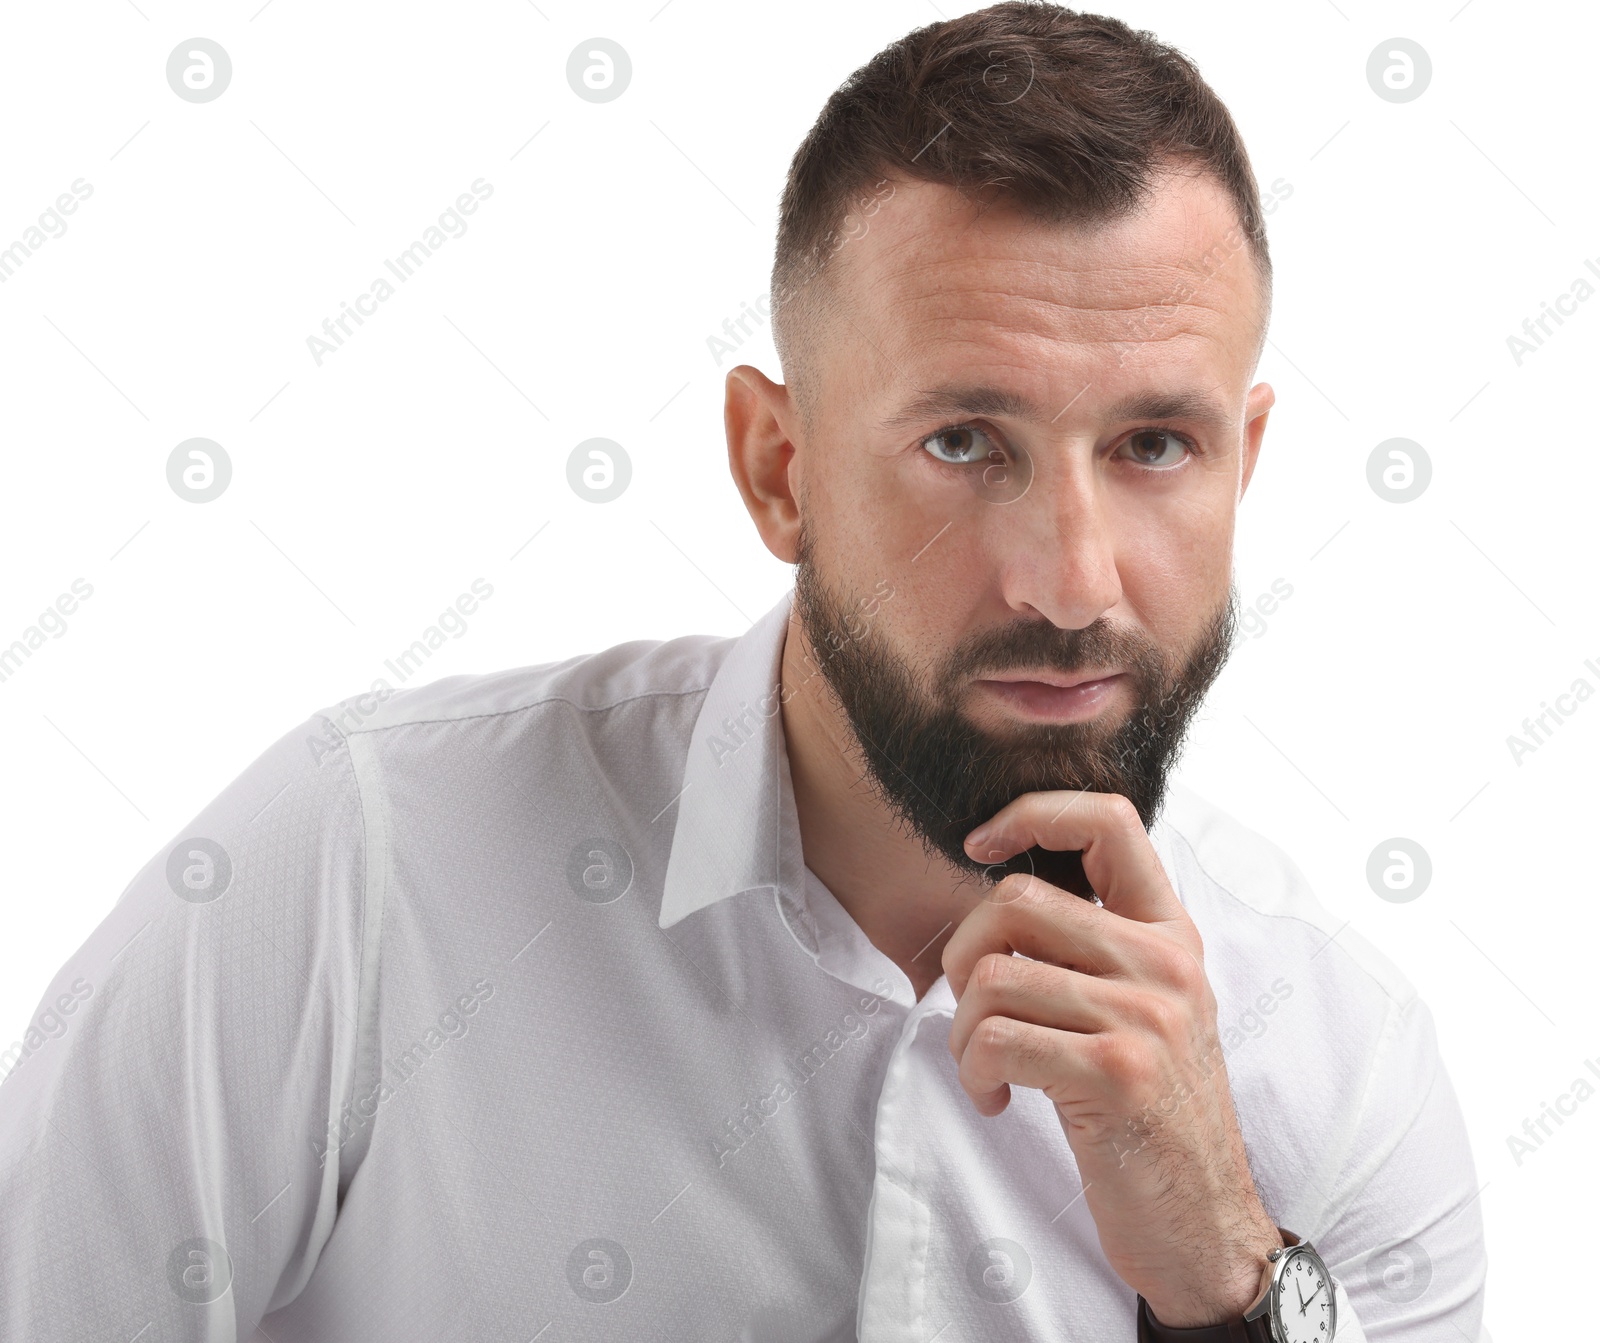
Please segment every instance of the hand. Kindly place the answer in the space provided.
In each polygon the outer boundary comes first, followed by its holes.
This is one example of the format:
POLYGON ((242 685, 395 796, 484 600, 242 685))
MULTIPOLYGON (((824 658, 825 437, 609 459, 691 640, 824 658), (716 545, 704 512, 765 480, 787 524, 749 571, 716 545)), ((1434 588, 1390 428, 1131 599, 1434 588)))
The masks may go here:
POLYGON ((1008 1103, 1011 1085, 1035 1086, 1051 1098, 1084 1183, 1084 1196, 1109 1263, 1163 1323, 1182 1329, 1234 1319, 1259 1296, 1268 1251, 1283 1240, 1257 1195, 1230 1095, 1199 933, 1174 892, 1132 803, 1117 794, 1060 791, 1023 794, 967 838, 968 853, 997 863, 1036 844, 1052 850, 1081 850, 1084 870, 1104 908, 1028 875, 1009 874, 964 918, 943 951, 942 964, 958 1004, 949 1039, 962 1084, 981 1114, 998 1115, 1008 1103))

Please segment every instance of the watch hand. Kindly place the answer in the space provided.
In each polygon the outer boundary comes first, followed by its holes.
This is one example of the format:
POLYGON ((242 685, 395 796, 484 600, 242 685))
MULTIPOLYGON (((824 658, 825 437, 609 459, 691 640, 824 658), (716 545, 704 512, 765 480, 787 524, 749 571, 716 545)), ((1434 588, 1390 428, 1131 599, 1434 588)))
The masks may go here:
POLYGON ((1324 1285, 1321 1281, 1319 1281, 1310 1298, 1302 1298, 1301 1313, 1305 1313, 1309 1305, 1316 1297, 1324 1285))
POLYGON ((1296 1291, 1300 1301, 1300 1312, 1304 1314, 1307 1307, 1307 1301, 1301 1293, 1297 1282, 1295 1282, 1296 1291))

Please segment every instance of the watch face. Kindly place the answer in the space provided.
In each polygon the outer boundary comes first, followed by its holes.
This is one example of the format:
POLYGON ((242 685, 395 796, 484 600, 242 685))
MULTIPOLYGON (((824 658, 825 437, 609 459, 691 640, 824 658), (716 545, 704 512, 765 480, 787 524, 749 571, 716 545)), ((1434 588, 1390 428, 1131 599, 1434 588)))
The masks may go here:
POLYGON ((1333 1299, 1333 1285, 1319 1258, 1306 1249, 1295 1247, 1286 1252, 1286 1262, 1278 1278, 1275 1293, 1278 1334, 1283 1343, 1331 1343, 1335 1330, 1335 1307, 1333 1299))

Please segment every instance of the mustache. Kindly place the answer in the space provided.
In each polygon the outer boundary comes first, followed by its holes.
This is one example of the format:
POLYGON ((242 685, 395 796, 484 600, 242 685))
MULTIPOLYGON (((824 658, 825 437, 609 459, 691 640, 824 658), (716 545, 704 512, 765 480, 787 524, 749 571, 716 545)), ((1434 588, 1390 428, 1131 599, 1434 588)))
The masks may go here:
POLYGON ((1067 675, 1110 666, 1126 667, 1146 686, 1158 685, 1166 678, 1167 662, 1158 646, 1130 631, 1119 630, 1102 616, 1082 629, 1062 629, 1045 620, 1021 622, 980 632, 965 639, 948 655, 939 678, 941 691, 948 696, 962 681, 996 673, 1043 669, 1067 675))

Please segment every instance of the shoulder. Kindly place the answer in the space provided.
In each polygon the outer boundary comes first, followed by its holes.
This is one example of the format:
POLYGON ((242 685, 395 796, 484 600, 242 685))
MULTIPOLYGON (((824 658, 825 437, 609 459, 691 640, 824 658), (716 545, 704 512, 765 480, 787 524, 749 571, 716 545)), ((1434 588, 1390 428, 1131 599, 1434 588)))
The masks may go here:
POLYGON ((1239 972, 1276 965, 1282 973, 1298 972, 1308 984, 1337 982, 1344 992, 1406 1008, 1417 992, 1398 966, 1343 918, 1324 905, 1297 863, 1280 846, 1189 787, 1174 782, 1161 818, 1167 830, 1174 884, 1205 940, 1208 965, 1215 958, 1239 972))
POLYGON ((672 708, 684 701, 697 705, 736 638, 694 634, 667 640, 632 640, 563 660, 489 672, 452 675, 415 687, 395 688, 380 679, 367 689, 320 708, 309 720, 312 752, 339 749, 349 737, 361 735, 406 736, 405 729, 442 724, 468 724, 529 714, 546 707, 563 711, 562 717, 585 731, 600 726, 583 720, 618 709, 672 708))
MULTIPOLYGON (((1278 1222, 1316 1241, 1334 1268, 1360 1268, 1370 1256, 1375 1215, 1397 1227, 1426 1225, 1425 1216, 1446 1220, 1475 1197, 1471 1152, 1427 1003, 1393 961, 1320 900, 1301 869, 1283 849, 1189 788, 1174 786, 1163 814, 1169 874, 1203 938, 1205 971, 1216 996, 1219 1043, 1259 1191, 1278 1222), (1404 1169, 1398 1184, 1388 1172, 1404 1169)), ((1368 896, 1363 872, 1356 869, 1356 906, 1368 896)), ((1450 1235, 1468 1234, 1465 1220, 1450 1235)))

